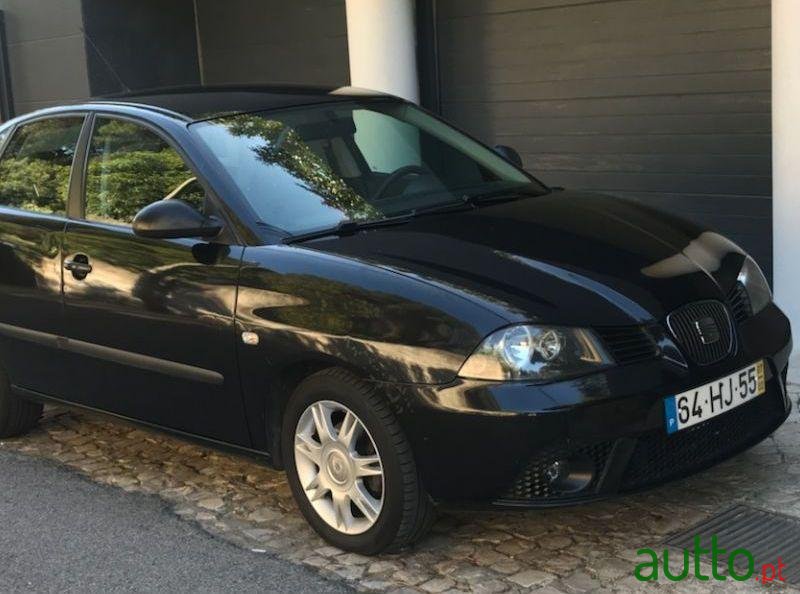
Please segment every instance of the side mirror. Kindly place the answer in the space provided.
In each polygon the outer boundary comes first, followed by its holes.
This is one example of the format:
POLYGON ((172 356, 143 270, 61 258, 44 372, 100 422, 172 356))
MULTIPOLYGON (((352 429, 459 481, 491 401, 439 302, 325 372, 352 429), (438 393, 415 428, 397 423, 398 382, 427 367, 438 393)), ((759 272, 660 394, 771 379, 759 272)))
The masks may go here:
POLYGON ((180 238, 211 238, 219 234, 222 229, 222 224, 216 219, 212 217, 205 217, 188 204, 178 199, 169 199, 155 202, 141 209, 136 215, 132 224, 134 233, 139 236, 149 238, 173 239, 180 238))
POLYGON ((523 166, 523 162, 521 157, 519 153, 513 148, 509 146, 503 145, 496 145, 494 148, 495 152, 501 156, 508 161, 520 168, 524 167, 523 166))

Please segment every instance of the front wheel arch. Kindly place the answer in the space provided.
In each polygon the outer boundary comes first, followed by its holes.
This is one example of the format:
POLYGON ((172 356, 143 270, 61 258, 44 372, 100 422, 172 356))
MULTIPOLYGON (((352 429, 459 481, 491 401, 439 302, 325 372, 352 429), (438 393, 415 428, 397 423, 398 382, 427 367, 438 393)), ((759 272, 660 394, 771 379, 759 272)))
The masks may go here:
POLYGON ((269 444, 272 464, 276 469, 282 470, 285 466, 285 458, 282 446, 282 435, 283 419, 287 403, 298 387, 303 381, 317 373, 328 370, 340 369, 362 380, 367 378, 365 373, 351 365, 332 358, 323 357, 297 361, 284 367, 269 392, 271 396, 265 404, 266 408, 265 413, 267 443, 269 444))

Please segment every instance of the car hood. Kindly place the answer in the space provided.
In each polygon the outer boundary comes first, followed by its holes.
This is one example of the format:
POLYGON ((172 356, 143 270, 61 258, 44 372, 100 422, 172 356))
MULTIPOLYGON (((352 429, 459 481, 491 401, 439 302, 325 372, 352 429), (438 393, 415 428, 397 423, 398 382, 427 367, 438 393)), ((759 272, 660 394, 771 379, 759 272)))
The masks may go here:
POLYGON ((685 303, 700 299, 722 299, 734 282, 743 261, 742 250, 722 236, 682 220, 627 201, 603 195, 560 191, 453 212, 418 217, 402 225, 367 230, 350 236, 325 238, 304 243, 305 247, 354 258, 445 287, 466 298, 478 301, 511 322, 522 320, 554 324, 616 325, 661 320, 668 312, 685 303))

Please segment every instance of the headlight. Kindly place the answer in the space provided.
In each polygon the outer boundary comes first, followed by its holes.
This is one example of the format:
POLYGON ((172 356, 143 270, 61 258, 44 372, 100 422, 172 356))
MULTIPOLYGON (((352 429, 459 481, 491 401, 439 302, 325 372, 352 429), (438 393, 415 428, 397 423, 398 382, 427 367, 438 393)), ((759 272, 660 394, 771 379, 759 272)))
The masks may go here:
POLYGON ((459 373, 459 377, 489 380, 528 380, 540 382, 547 382, 583 374, 601 369, 614 363, 597 337, 589 329, 531 325, 517 325, 501 329, 488 336, 463 365, 459 373))
POLYGON ((753 314, 757 313, 764 309, 772 300, 772 294, 768 283, 761 269, 751 257, 747 256, 737 278, 738 282, 742 283, 748 296, 753 314))

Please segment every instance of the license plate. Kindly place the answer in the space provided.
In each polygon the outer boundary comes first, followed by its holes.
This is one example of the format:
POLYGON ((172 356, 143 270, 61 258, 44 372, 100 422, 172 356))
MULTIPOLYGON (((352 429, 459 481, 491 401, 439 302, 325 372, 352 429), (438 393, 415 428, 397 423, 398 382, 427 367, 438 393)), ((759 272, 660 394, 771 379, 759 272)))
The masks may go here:
POLYGON ((722 414, 749 401, 765 392, 764 360, 762 360, 734 373, 711 382, 676 395, 665 398, 665 420, 667 433, 672 434, 722 414))

